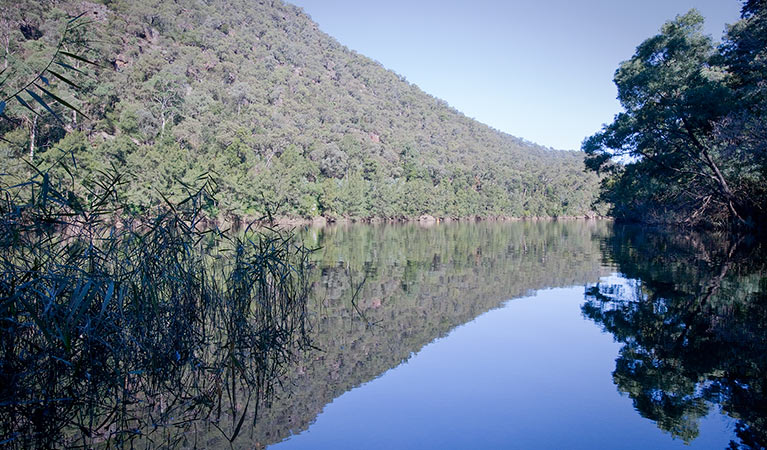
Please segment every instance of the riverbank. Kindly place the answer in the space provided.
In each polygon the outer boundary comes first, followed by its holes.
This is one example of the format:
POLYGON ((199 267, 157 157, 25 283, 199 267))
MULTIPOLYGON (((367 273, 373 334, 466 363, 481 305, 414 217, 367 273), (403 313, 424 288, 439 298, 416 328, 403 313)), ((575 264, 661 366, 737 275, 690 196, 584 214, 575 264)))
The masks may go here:
MULTIPOLYGON (((614 220, 610 217, 599 215, 567 216, 529 216, 525 217, 497 216, 482 217, 478 216, 458 217, 442 217, 426 214, 416 217, 404 217, 382 218, 378 217, 366 218, 334 217, 319 216, 312 218, 305 218, 286 216, 271 216, 271 223, 281 227, 290 227, 339 225, 356 223, 363 224, 396 224, 415 223, 425 226, 435 225, 441 223, 464 222, 508 222, 533 221, 614 220)), ((223 228, 243 228, 251 224, 261 224, 269 222, 269 218, 245 217, 231 217, 222 219, 211 219, 211 223, 223 228)))

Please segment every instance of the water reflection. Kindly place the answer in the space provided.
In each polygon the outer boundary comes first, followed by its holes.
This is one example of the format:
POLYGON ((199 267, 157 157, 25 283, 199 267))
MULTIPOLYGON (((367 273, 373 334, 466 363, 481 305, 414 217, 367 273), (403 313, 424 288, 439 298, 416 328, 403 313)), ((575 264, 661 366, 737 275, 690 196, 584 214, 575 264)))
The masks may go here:
POLYGON ((583 313, 623 344, 613 374, 614 381, 620 391, 630 396, 637 411, 673 436, 688 442, 698 437, 700 419, 717 407, 737 421, 736 429, 737 439, 729 443, 732 449, 759 449, 767 447, 767 264, 763 246, 752 240, 721 235, 677 235, 645 232, 631 227, 616 228, 612 237, 605 241, 605 257, 617 265, 622 275, 587 287, 583 313))
MULTIPOLYGON (((584 425, 574 420, 570 429, 550 429, 550 422, 609 414, 598 426, 620 428, 611 442, 622 442, 628 429, 638 439, 671 440, 634 412, 625 397, 622 411, 609 375, 616 349, 612 341, 580 316, 581 312, 622 344, 613 374, 614 384, 633 401, 634 409, 674 437, 706 448, 713 445, 702 418, 719 409, 737 423, 731 448, 763 448, 767 443, 767 372, 767 265, 763 247, 752 241, 717 235, 668 235, 583 221, 571 222, 460 223, 424 228, 414 225, 390 226, 351 226, 304 230, 302 237, 306 245, 316 248, 308 281, 311 298, 307 307, 276 318, 278 324, 290 323, 291 316, 308 325, 309 352, 265 358, 259 351, 258 340, 225 329, 227 347, 211 345, 212 327, 228 327, 235 315, 215 315, 199 307, 190 317, 209 338, 197 341, 195 327, 188 337, 196 352, 169 352, 150 375, 131 369, 125 378, 131 396, 121 394, 120 403, 108 403, 114 389, 93 390, 97 395, 77 400, 103 403, 110 411, 124 405, 146 413, 114 428, 97 426, 106 418, 93 418, 98 434, 140 432, 142 436, 113 441, 137 446, 262 448, 305 431, 334 399, 402 364, 429 344, 489 311, 478 326, 464 332, 475 336, 474 365, 499 383, 486 379, 479 383, 488 396, 475 396, 476 423, 491 429, 495 418, 504 419, 493 442, 541 438, 524 434, 523 415, 530 430, 567 437, 570 448, 590 436, 578 436, 584 425), (564 297, 548 303, 528 300, 527 307, 496 309, 506 301, 545 287, 588 286, 582 308, 581 288, 562 290, 564 297), (612 345, 596 348, 597 339, 578 341, 581 332, 567 335, 567 343, 582 351, 557 356, 550 349, 564 337, 551 330, 578 329, 584 325, 612 345), (526 322, 513 325, 524 344, 516 348, 500 340, 513 321, 510 315, 534 312, 526 322), (605 380, 573 370, 578 366, 598 367, 605 380), (525 352, 536 355, 529 364, 514 364, 525 352), (515 353, 482 352, 476 348, 517 349, 515 353), (503 396, 507 403, 493 411, 493 401, 503 396), (510 422, 517 424, 517 434, 506 433, 510 422), (242 383, 244 372, 257 378, 242 383), (524 392, 514 391, 513 386, 529 386, 524 392), (185 357, 185 353, 201 355, 208 359, 185 357), (617 269, 621 275, 606 277, 617 269)), ((443 391, 432 381, 429 388, 442 398, 455 394, 455 383, 466 384, 473 395, 478 389, 469 371, 448 370, 448 374, 437 372, 428 380, 440 378, 443 391)), ((443 339, 438 368, 465 363, 467 341, 443 339)), ((19 414, 39 415, 37 406, 26 403, 0 417, 7 427, 21 424, 19 414)), ((424 408, 416 428, 445 429, 436 412, 424 408)), ((90 430, 89 439, 75 439, 86 431, 75 430, 65 443, 98 445, 104 440, 90 430)), ((375 418, 380 412, 374 400, 362 405, 375 418)), ((716 440, 725 443, 730 434, 716 429, 716 440)), ((274 338, 274 330, 261 330, 257 338, 274 338)), ((184 345, 169 328, 162 336, 184 345)), ((13 389, 10 383, 0 383, 0 392, 13 389)), ((82 414, 78 424, 92 419, 82 414)))
POLYGON ((317 270, 312 286, 315 301, 312 342, 320 351, 310 352, 285 378, 284 385, 290 390, 263 412, 252 432, 252 441, 261 445, 277 442, 307 429, 326 405, 344 393, 377 377, 407 360, 427 344, 447 334, 455 328, 500 305, 507 299, 522 296, 540 288, 578 285, 593 282, 608 273, 601 263, 600 243, 610 231, 606 222, 521 222, 517 223, 460 223, 424 228, 415 225, 393 226, 349 226, 306 231, 307 242, 322 247, 316 255, 317 270))
MULTIPOLYGON (((599 244, 610 230, 606 222, 523 222, 515 223, 460 223, 424 228, 414 225, 392 226, 353 226, 306 230, 302 237, 306 246, 317 247, 309 279, 295 286, 286 273, 275 278, 288 281, 284 288, 293 293, 309 288, 312 297, 307 307, 288 307, 277 301, 273 312, 256 301, 255 287, 243 285, 237 270, 258 266, 241 259, 222 258, 221 265, 199 262, 171 265, 183 276, 169 275, 157 305, 168 308, 148 310, 125 300, 114 308, 116 328, 107 336, 125 344, 87 353, 96 362, 82 363, 46 356, 38 350, 4 351, 0 367, 0 444, 20 447, 53 446, 222 447, 261 448, 305 430, 328 403, 352 388, 376 378, 406 360, 430 342, 510 299, 544 287, 580 285, 597 280, 607 273, 602 266, 599 244), (46 359, 55 369, 39 372, 48 378, 39 382, 11 364, 26 357, 46 359), (209 292, 188 292, 181 288, 185 277, 202 277, 210 290, 219 285, 224 295, 206 303, 201 301, 209 292), (122 318, 127 308, 139 309, 147 319, 130 328, 122 318), (177 297, 189 300, 184 309, 172 308, 177 297), (297 350, 305 347, 306 337, 314 349, 300 355, 297 350), (104 376, 95 376, 99 367, 109 369, 104 376), (272 352, 274 341, 285 342, 272 352), (110 349, 123 349, 119 355, 110 349)), ((146 289, 130 298, 144 299, 159 295, 158 280, 146 276, 146 289)), ((99 318, 107 302, 96 298, 89 309, 99 318)), ((150 247, 141 246, 148 256, 135 259, 141 263, 158 257, 150 247)), ((3 337, 6 350, 16 341, 3 337)))

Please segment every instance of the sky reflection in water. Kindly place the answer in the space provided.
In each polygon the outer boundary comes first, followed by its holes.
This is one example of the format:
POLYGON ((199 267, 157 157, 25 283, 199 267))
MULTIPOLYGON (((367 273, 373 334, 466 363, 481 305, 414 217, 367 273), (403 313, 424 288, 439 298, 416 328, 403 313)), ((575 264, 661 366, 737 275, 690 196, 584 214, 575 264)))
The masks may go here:
POLYGON ((428 345, 407 362, 386 372, 379 378, 346 393, 327 405, 308 430, 272 448, 610 448, 615 449, 688 448, 725 449, 733 436, 734 421, 718 413, 716 408, 700 422, 700 435, 688 445, 657 428, 654 422, 640 416, 634 409, 630 398, 618 392, 612 378, 620 345, 580 313, 584 297, 584 286, 543 290, 532 296, 509 301, 502 308, 488 312, 428 345))

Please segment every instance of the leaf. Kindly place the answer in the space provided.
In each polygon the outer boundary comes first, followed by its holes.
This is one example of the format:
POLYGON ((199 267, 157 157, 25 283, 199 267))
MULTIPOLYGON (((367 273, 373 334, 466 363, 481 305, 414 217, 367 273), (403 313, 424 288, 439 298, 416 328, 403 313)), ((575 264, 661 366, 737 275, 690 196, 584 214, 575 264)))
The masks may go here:
POLYGON ((96 22, 92 20, 87 20, 89 21, 85 21, 81 22, 78 24, 69 28, 69 31, 75 30, 82 27, 87 26, 96 22))
POLYGON ((64 124, 63 120, 58 116, 42 98, 33 91, 29 89, 25 89, 26 92, 36 101, 40 104, 57 119, 60 123, 64 124))
POLYGON ((0 101, 0 115, 2 115, 6 107, 6 102, 4 101, 0 101))
POLYGON ((40 198, 43 209, 46 206, 48 198, 48 194, 50 190, 50 185, 49 174, 45 173, 43 176, 43 180, 42 182, 40 198))
POLYGON ((112 297, 114 293, 114 286, 115 288, 114 282, 110 280, 108 288, 100 310, 99 317, 103 317, 104 314, 107 308, 108 304, 112 297))
POLYGON ((39 77, 43 82, 44 83, 48 86, 50 86, 49 80, 45 77, 45 76, 41 75, 39 77))
POLYGON ((60 62, 55 62, 55 64, 56 64, 67 69, 69 69, 84 75, 86 74, 82 71, 68 64, 60 62))
POLYGON ((60 51, 60 53, 64 55, 83 62, 93 65, 97 67, 101 67, 99 64, 89 60, 79 55, 64 51, 60 51))
POLYGON ((42 116, 38 113, 25 101, 18 95, 14 96, 21 105, 29 110, 37 116, 42 118, 42 116))
POLYGON ((51 334, 46 322, 38 315, 35 308, 21 295, 14 295, 15 299, 19 301, 23 306, 25 311, 34 322, 37 326, 38 330, 40 330, 49 343, 54 344, 53 336, 51 334))
MULTIPOLYGON (((80 318, 81 314, 81 306, 86 298, 89 291, 92 285, 92 281, 88 280, 85 284, 81 286, 73 292, 70 304, 70 312, 67 320, 71 325, 76 325, 80 318)), ((85 304, 86 308, 88 306, 86 302, 85 304)))
POLYGON ((85 11, 74 17, 68 21, 68 24, 72 24, 74 22, 78 19, 88 13, 85 11))
POLYGON ((79 86, 67 78, 60 74, 49 69, 48 68, 48 72, 60 80, 74 88, 78 90, 82 88, 79 86))
POLYGON ((230 443, 234 441, 238 435, 244 422, 244 421, 251 397, 249 394, 245 407, 242 412, 242 415, 232 435, 229 439, 230 443))
POLYGON ((49 91, 38 85, 34 85, 37 87, 43 92, 47 95, 63 105, 75 111, 84 117, 90 119, 89 117, 77 108, 72 105, 66 101, 49 91))

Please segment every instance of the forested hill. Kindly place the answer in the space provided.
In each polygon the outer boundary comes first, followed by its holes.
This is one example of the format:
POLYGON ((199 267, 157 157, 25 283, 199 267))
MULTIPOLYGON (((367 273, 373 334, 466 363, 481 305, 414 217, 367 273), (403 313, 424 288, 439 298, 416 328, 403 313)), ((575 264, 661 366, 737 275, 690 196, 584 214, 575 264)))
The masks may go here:
POLYGON ((76 75, 82 89, 76 92, 56 77, 49 77, 52 89, 82 109, 89 121, 67 109, 61 111, 68 134, 56 120, 38 120, 27 110, 10 101, 5 113, 11 120, 0 121, 0 172, 23 175, 22 157, 46 168, 63 154, 72 153, 78 170, 85 174, 114 165, 126 174, 126 199, 138 212, 162 203, 161 193, 175 200, 182 197, 185 185, 196 185, 206 173, 217 182, 218 202, 205 206, 212 215, 259 215, 267 208, 279 208, 279 214, 307 217, 416 217, 424 213, 447 217, 589 215, 598 183, 595 175, 584 172, 582 153, 551 150, 498 131, 469 118, 374 61, 344 47, 323 32, 300 8, 277 1, 218 0, 173 2, 142 0, 107 1, 103 4, 74 1, 14 1, 0 0, 9 51, 5 54, 11 81, 1 87, 4 92, 44 67, 69 16, 87 12, 85 25, 74 30, 81 43, 67 43, 67 50, 103 64, 101 70, 74 59, 87 75, 76 75))

